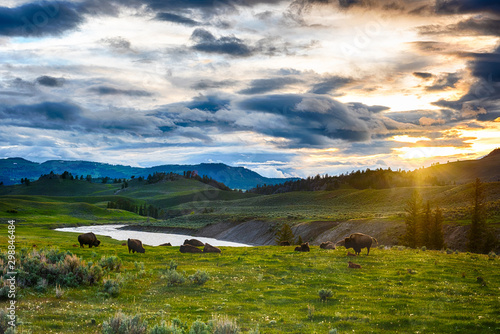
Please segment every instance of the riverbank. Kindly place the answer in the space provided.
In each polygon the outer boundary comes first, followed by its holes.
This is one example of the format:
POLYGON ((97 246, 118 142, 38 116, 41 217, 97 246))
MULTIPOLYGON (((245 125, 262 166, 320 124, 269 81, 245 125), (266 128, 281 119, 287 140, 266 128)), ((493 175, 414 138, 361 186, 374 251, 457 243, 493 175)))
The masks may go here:
MULTIPOLYGON (((323 242, 328 241, 337 242, 356 232, 368 234, 377 239, 379 245, 392 246, 399 245, 400 241, 406 230, 405 223, 401 220, 382 218, 372 219, 355 219, 342 222, 324 221, 315 221, 296 224, 292 228, 295 237, 301 236, 302 240, 306 241, 313 245, 319 245, 323 242)), ((121 229, 130 230, 163 233, 184 234, 196 237, 204 237, 257 246, 275 245, 276 231, 280 228, 276 222, 252 220, 247 222, 235 223, 222 222, 209 225, 197 230, 192 229, 142 225, 127 225, 121 229)), ((447 224, 443 227, 446 246, 454 250, 467 251, 467 245, 469 226, 447 224)), ((496 224, 494 230, 500 239, 500 224, 496 224)))

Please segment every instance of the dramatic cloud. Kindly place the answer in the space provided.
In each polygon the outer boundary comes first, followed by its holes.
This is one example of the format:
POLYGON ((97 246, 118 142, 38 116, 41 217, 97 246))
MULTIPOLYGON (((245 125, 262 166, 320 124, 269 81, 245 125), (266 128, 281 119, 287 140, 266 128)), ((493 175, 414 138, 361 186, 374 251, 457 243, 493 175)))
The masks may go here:
POLYGON ((64 85, 65 79, 63 78, 58 78, 50 76, 41 76, 37 78, 36 81, 39 85, 50 87, 61 87, 64 85))
POLYGON ((151 93, 146 91, 140 90, 128 90, 120 89, 108 86, 97 86, 99 87, 95 87, 89 88, 89 91, 96 93, 100 95, 123 95, 135 97, 148 97, 154 95, 151 93))
POLYGON ((190 39, 196 43, 192 47, 194 50, 208 53, 225 54, 237 57, 246 57, 252 54, 251 48, 245 44, 242 40, 234 36, 224 36, 217 38, 211 33, 205 29, 197 28, 192 34, 190 39))
POLYGON ((180 24, 190 26, 196 26, 201 25, 201 23, 187 17, 171 13, 163 12, 156 14, 156 19, 161 21, 165 21, 180 24))
POLYGON ((241 94, 251 95, 252 94, 260 94, 278 90, 287 86, 293 84, 301 82, 301 80, 293 77, 281 77, 277 78, 262 79, 252 80, 249 87, 238 92, 241 94))
POLYGON ((457 35, 461 36, 468 35, 485 35, 500 36, 500 20, 486 17, 482 17, 478 18, 472 18, 453 24, 443 26, 441 25, 430 25, 419 27, 419 32, 424 35, 457 35))
POLYGON ((331 76, 325 80, 315 84, 314 85, 311 90, 310 93, 319 94, 327 94, 344 86, 347 84, 352 82, 352 80, 353 79, 336 76, 331 76))
POLYGON ((450 88, 454 88, 457 83, 461 78, 460 74, 458 73, 444 73, 436 77, 432 85, 426 87, 427 92, 428 91, 433 91, 444 90, 450 88))
POLYGON ((0 7, 0 35, 11 36, 22 36, 26 37, 33 36, 58 35, 68 30, 76 29, 84 20, 82 16, 78 12, 78 8, 72 3, 63 1, 43 2, 26 4, 14 8, 4 7, 0 7))

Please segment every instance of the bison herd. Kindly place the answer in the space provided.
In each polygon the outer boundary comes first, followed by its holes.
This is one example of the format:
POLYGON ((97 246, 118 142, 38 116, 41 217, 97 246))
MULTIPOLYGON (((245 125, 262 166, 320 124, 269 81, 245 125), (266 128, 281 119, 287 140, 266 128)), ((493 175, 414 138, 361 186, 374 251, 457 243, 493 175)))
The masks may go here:
MULTIPOLYGON (((186 239, 183 245, 180 246, 180 253, 221 253, 220 249, 207 243, 204 243, 196 239, 186 239), (203 246, 203 249, 198 248, 203 246)), ((90 232, 89 233, 85 233, 78 236, 78 242, 80 243, 80 247, 85 247, 83 246, 88 244, 89 248, 100 246, 100 242, 97 238, 94 233, 90 232)), ((145 253, 145 248, 144 248, 141 240, 128 238, 127 243, 123 243, 122 246, 128 246, 128 252, 136 253, 145 253)), ((159 245, 162 246, 171 246, 170 242, 159 245)))
MULTIPOLYGON (((348 251, 347 256, 355 256, 360 255, 360 253, 363 248, 367 248, 367 256, 373 243, 373 242, 378 243, 376 239, 368 235, 361 233, 353 233, 348 237, 336 243, 329 241, 321 243, 320 248, 323 249, 336 249, 336 245, 342 245, 347 249, 351 248, 355 250, 355 254, 348 251)), ((207 243, 204 243, 196 239, 186 239, 179 249, 181 253, 221 253, 220 249, 207 243)), ((88 244, 89 248, 100 246, 100 242, 97 238, 94 233, 90 232, 78 235, 78 240, 81 248, 88 244)), ((134 253, 145 253, 145 249, 141 241, 137 239, 129 239, 127 241, 128 251, 134 253)), ((310 252, 309 242, 300 244, 302 245, 295 247, 295 251, 304 252, 310 252)), ((349 261, 347 266, 350 268, 361 268, 360 264, 356 264, 349 261)), ((291 244, 287 242, 281 242, 280 246, 288 246, 291 244)), ((170 242, 159 245, 162 246, 171 246, 170 242)), ((121 245, 125 246, 125 243, 121 245)))

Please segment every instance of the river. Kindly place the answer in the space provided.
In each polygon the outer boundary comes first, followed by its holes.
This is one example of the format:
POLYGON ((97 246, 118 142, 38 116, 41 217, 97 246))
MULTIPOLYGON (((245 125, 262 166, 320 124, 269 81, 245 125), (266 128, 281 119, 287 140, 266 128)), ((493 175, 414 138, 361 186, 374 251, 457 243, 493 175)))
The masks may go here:
MULTIPOLYGON (((143 244, 151 246, 158 246, 165 243, 171 243, 172 246, 179 246, 183 244, 185 239, 192 239, 193 236, 178 234, 174 234, 128 230, 119 229, 127 225, 94 225, 92 226, 69 227, 63 228, 57 228, 56 231, 82 233, 92 232, 97 235, 106 236, 110 237, 116 240, 122 240, 126 241, 129 238, 137 239, 141 240, 143 244)), ((239 243, 220 240, 212 238, 196 237, 196 239, 214 246, 245 247, 251 247, 250 245, 239 243)))

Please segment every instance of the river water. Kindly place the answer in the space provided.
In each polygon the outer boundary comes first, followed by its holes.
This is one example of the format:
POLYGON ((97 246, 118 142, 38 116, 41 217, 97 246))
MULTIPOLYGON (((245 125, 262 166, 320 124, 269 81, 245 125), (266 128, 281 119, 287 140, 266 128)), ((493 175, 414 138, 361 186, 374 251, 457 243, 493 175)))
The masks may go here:
MULTIPOLYGON (((191 239, 195 237, 187 235, 150 232, 126 230, 119 229, 127 225, 95 225, 93 226, 67 227, 68 228, 57 228, 56 231, 83 233, 92 232, 97 235, 108 236, 114 239, 126 241, 129 238, 137 239, 141 240, 144 245, 157 246, 164 243, 170 243, 174 246, 179 246, 183 244, 185 239, 191 239)), ((246 247, 250 247, 250 245, 226 241, 210 238, 196 237, 196 239, 214 246, 246 247)))

